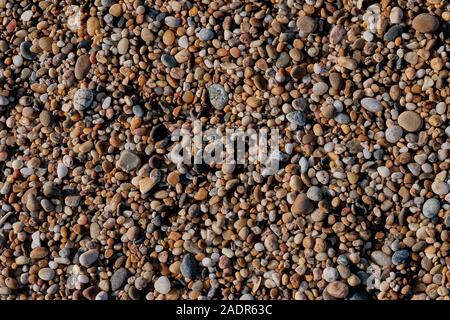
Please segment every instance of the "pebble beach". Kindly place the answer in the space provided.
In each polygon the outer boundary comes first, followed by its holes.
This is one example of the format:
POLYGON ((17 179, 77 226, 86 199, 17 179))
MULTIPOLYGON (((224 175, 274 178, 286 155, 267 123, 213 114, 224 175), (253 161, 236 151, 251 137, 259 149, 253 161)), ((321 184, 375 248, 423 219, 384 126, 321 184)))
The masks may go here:
POLYGON ((0 0, 0 300, 433 300, 450 300, 450 3, 445 0, 298 0, 260 1, 184 0, 0 0), (266 175, 260 164, 213 163, 207 164, 175 164, 170 157, 178 130, 191 128, 195 120, 205 129, 277 130, 280 135, 278 158, 280 165, 274 174, 266 175))

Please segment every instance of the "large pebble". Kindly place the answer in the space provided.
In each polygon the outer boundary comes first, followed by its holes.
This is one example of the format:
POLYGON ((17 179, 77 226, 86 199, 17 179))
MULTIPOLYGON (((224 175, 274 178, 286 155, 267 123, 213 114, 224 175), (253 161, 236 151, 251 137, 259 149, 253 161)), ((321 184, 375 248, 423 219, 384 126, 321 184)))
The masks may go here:
POLYGON ((310 213, 314 210, 314 206, 313 202, 309 199, 305 193, 300 193, 296 198, 294 202, 291 207, 291 212, 295 215, 305 215, 310 213))
POLYGON ((307 35, 314 31, 316 28, 317 24, 315 19, 311 17, 307 16, 300 16, 297 20, 296 24, 299 31, 301 35, 307 35))
POLYGON ((111 287, 112 291, 116 291, 122 288, 125 284, 128 278, 129 274, 128 270, 124 268, 119 268, 121 269, 116 270, 112 276, 110 281, 111 283, 111 287))
POLYGON ((199 31, 197 35, 201 41, 208 41, 213 39, 214 37, 214 32, 210 29, 204 28, 199 31))
POLYGON ((423 204, 422 211, 424 215, 428 218, 432 218, 436 216, 439 212, 440 208, 440 203, 438 199, 432 198, 430 199, 429 199, 423 204))
POLYGON ((97 250, 92 249, 82 253, 79 257, 79 261, 81 265, 85 267, 89 267, 97 260, 99 255, 97 250))
POLYGON ((124 150, 121 154, 119 159, 116 164, 118 168, 126 172, 130 172, 140 166, 141 162, 140 158, 133 152, 128 150, 124 150))
POLYGON ((383 252, 384 251, 376 250, 378 251, 373 251, 371 254, 371 258, 377 265, 382 266, 390 266, 391 264, 391 257, 383 252))
POLYGON ((395 252, 392 257, 392 262, 394 265, 398 265, 403 264, 408 260, 409 256, 409 251, 404 249, 403 249, 395 252))
POLYGON ((380 102, 376 99, 368 97, 361 99, 361 106, 368 111, 374 113, 382 111, 382 106, 380 102))
POLYGON ((82 89, 77 90, 74 95, 73 102, 73 106, 75 110, 81 111, 91 106, 93 99, 94 96, 92 91, 91 90, 82 88, 82 89))
POLYGON ((417 32, 422 33, 430 33, 436 31, 439 27, 439 20, 433 15, 426 13, 421 13, 413 19, 412 24, 412 26, 417 32))
POLYGON ((328 286, 327 285, 326 290, 332 297, 340 299, 347 297, 349 290, 348 286, 345 282, 336 281, 329 283, 328 286))
POLYGON ((404 129, 409 132, 416 132, 420 130, 422 128, 423 124, 423 120, 417 112, 411 111, 408 110, 401 113, 398 118, 398 122, 400 126, 404 129))
POLYGON ((165 276, 161 276, 155 281, 154 286, 155 290, 160 293, 162 294, 166 294, 170 292, 171 286, 169 279, 165 276))
POLYGON ((90 59, 88 54, 84 54, 78 58, 75 65, 75 69, 74 73, 76 79, 81 80, 85 78, 89 72, 91 65, 90 59))
POLYGON ((286 115, 286 117, 289 122, 299 126, 304 126, 306 123, 306 117, 304 112, 300 111, 292 111, 286 115))
POLYGON ((403 134, 403 130, 400 126, 396 125, 395 125, 388 127, 385 133, 386 140, 390 143, 395 143, 398 141, 399 141, 403 134))
POLYGON ((228 101, 228 95, 224 88, 221 84, 214 84, 210 86, 207 88, 208 92, 209 100, 214 108, 218 110, 221 110, 227 105, 228 101))
POLYGON ((181 274, 187 279, 191 279, 195 278, 197 270, 197 263, 194 257, 190 252, 183 257, 180 267, 181 274))
POLYGON ((43 268, 39 270, 38 274, 39 278, 45 281, 49 281, 54 279, 55 275, 55 271, 53 269, 49 268, 43 268))

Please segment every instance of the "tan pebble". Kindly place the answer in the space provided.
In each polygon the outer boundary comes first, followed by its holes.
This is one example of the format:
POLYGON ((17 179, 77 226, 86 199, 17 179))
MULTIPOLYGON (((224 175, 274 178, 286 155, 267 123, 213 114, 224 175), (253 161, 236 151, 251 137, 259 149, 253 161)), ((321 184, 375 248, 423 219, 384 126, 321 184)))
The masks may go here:
POLYGON ((175 34, 170 30, 166 30, 163 35, 162 39, 164 44, 167 46, 172 45, 174 43, 175 39, 175 34))
POLYGON ((194 199, 198 201, 204 200, 206 199, 208 195, 208 191, 204 188, 200 188, 194 196, 194 199))
POLYGON ((109 14, 110 14, 114 17, 118 17, 122 15, 122 5, 118 3, 117 3, 113 5, 109 8, 109 14))
POLYGON ((86 27, 87 32, 90 36, 94 36, 96 32, 96 31, 100 29, 100 23, 97 17, 90 17, 87 21, 87 29, 86 27))
POLYGON ((167 183, 170 185, 175 186, 180 180, 180 173, 178 171, 174 171, 170 173, 169 174, 167 177, 167 183))
POLYGON ((303 215, 311 213, 314 209, 314 205, 312 201, 309 199, 305 193, 300 193, 296 198, 292 206, 291 207, 291 212, 295 215, 303 215))
POLYGON ((423 120, 418 113, 417 113, 413 111, 405 111, 399 115, 398 122, 400 126, 404 129, 409 132, 415 132, 421 129, 423 125, 423 120))

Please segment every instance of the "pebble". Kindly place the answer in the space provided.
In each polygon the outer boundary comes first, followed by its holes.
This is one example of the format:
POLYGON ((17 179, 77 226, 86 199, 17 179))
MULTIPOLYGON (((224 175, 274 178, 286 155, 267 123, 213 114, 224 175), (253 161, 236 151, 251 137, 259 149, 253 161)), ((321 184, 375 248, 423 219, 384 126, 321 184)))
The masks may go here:
POLYGON ((218 110, 222 110, 228 103, 228 95, 225 90, 223 86, 219 84, 216 84, 209 86, 208 89, 209 100, 214 108, 218 110))
POLYGON ((73 106, 75 110, 82 111, 90 107, 93 101, 93 93, 90 89, 81 89, 77 90, 74 95, 73 102, 73 106))
POLYGON ((155 281, 154 286, 155 290, 161 294, 166 294, 170 292, 171 286, 169 279, 165 276, 161 276, 155 281))
POLYGON ((85 78, 88 74, 91 67, 91 63, 89 57, 89 55, 85 54, 78 58, 76 62, 74 71, 75 77, 76 79, 81 80, 85 78))
POLYGON ((430 33, 436 31, 439 27, 439 20, 433 15, 426 13, 422 13, 418 15, 412 20, 412 26, 417 32, 422 33, 430 33))
POLYGON ((124 268, 120 268, 114 272, 110 280, 111 284, 111 289, 112 291, 116 291, 122 288, 125 284, 126 283, 129 276, 129 272, 124 268))
POLYGON ((422 128, 423 124, 423 120, 420 116, 420 115, 413 111, 404 111, 399 115, 398 120, 398 124, 405 130, 409 132, 416 132, 420 130, 422 128))
POLYGON ((97 250, 92 250, 89 250, 81 254, 79 258, 79 261, 81 265, 87 268, 89 267, 97 261, 99 255, 97 250))
POLYGON ((297 24, 296 22, 297 27, 302 35, 307 35, 311 33, 316 29, 317 25, 317 24, 314 18, 307 16, 300 16, 297 20, 297 24))
POLYGON ((123 38, 118 42, 117 49, 119 54, 122 55, 126 54, 128 52, 129 44, 129 40, 127 38, 123 38))
MULTIPOLYGON (((197 271, 197 263, 193 255, 189 253, 184 256, 180 265, 180 271, 183 276, 188 279, 194 279, 196 275, 197 271)), ((162 293, 162 292, 158 290, 158 291, 162 293)))
POLYGON ((334 281, 334 282, 329 283, 326 288, 326 291, 333 297, 338 299, 342 299, 348 296, 349 292, 349 290, 348 285, 342 282, 338 281, 334 281))
POLYGON ((361 100, 361 106, 368 111, 374 113, 382 111, 383 109, 381 104, 377 99, 366 97, 361 100))
POLYGON ((388 127, 385 133, 386 140, 390 143, 395 143, 399 141, 403 135, 403 130, 400 126, 396 125, 394 125, 389 127, 388 127))
POLYGON ((392 262, 391 257, 383 252, 378 250, 377 251, 373 251, 371 254, 371 259, 378 265, 383 267, 390 266, 392 262))
POLYGON ((312 89, 313 93, 314 94, 320 96, 324 94, 328 91, 328 86, 327 84, 323 82, 318 82, 320 83, 315 83, 312 89))
POLYGON ((140 166, 141 162, 140 158, 134 153, 133 152, 128 150, 124 150, 120 155, 120 157, 116 164, 118 168, 128 173, 134 170, 140 166))
POLYGON ((82 5, 73 2, 50 5, 45 1, 3 1, 0 75, 3 80, 0 96, 0 197, 0 293, 2 299, 173 300, 290 300, 366 300, 446 300, 447 296, 450 183, 448 163, 450 128, 447 123, 449 48, 446 40, 450 11, 438 1, 321 1, 261 3, 99 0, 82 5), (279 135, 278 149, 269 150, 257 142, 247 141, 244 164, 219 151, 215 163, 181 161, 176 147, 183 146, 200 157, 213 146, 189 148, 189 137, 204 138, 206 131, 214 133, 210 141, 220 147, 223 140, 217 133, 229 129, 260 133, 266 130, 279 135), (254 151, 268 151, 269 159, 256 159, 254 151))
POLYGON ((392 257, 392 263, 395 265, 405 264, 409 257, 409 251, 407 250, 399 250, 395 252, 394 253, 392 257))
POLYGON ((300 193, 295 199, 295 200, 291 208, 291 212, 295 215, 306 215, 310 213, 314 210, 314 206, 312 201, 308 198, 306 194, 302 193, 300 193))
POLYGON ((447 183, 437 180, 433 182, 431 186, 433 192, 438 195, 445 195, 449 193, 450 189, 449 185, 447 183))
POLYGON ((391 27, 390 27, 386 33, 385 33, 383 38, 384 38, 385 41, 393 41, 403 33, 403 26, 399 25, 395 25, 391 27))
POLYGON ((306 123, 306 117, 304 112, 300 111, 292 111, 286 115, 287 120, 291 123, 300 126, 304 126, 306 123))
POLYGON ((213 39, 214 37, 215 36, 213 31, 209 29, 204 28, 199 31, 197 35, 201 41, 208 41, 213 39))
POLYGON ((49 281, 54 279, 55 275, 55 271, 53 269, 49 268, 43 268, 39 270, 38 274, 39 278, 45 281, 49 281))
POLYGON ((322 276, 322 278, 326 281, 330 283, 335 281, 338 280, 339 276, 339 273, 337 269, 335 268, 330 267, 326 267, 323 271, 322 276))
POLYGON ((0 95, 0 106, 7 106, 9 103, 9 101, 7 97, 3 96, 0 95))

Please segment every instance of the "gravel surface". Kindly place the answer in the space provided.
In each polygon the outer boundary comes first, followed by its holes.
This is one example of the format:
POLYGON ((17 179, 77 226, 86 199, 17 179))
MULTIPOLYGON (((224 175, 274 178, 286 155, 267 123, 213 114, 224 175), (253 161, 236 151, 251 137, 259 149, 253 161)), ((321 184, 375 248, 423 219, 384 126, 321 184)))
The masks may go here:
POLYGON ((341 0, 215 1, 92 0, 84 2, 64 0, 0 1, 0 299, 140 300, 169 299, 280 299, 313 300, 328 299, 449 300, 450 278, 450 107, 450 3, 442 0, 345 1, 341 0), (279 151, 269 155, 281 165, 268 175, 261 164, 219 163, 174 163, 171 154, 175 145, 175 131, 192 129, 194 119, 205 129, 277 130, 280 134, 279 151))

